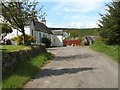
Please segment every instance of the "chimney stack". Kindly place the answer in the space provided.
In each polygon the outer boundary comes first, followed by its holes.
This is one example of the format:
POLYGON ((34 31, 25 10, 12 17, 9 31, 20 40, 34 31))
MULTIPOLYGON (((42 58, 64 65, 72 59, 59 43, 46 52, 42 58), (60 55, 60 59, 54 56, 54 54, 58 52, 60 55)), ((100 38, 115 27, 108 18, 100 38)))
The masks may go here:
POLYGON ((41 24, 42 22, 45 26, 46 25, 46 21, 45 17, 42 17, 41 24))

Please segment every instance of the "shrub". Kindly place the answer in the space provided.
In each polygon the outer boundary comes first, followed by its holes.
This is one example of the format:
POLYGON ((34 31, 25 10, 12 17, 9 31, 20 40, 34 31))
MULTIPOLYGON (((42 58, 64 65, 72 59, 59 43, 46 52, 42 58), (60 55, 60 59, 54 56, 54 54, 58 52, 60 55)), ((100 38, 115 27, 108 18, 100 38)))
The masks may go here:
POLYGON ((43 38, 42 39, 42 43, 44 43, 48 49, 49 46, 50 48, 51 42, 51 40, 49 38, 45 37, 43 38))
MULTIPOLYGON (((27 35, 25 35, 26 45, 30 45, 31 43, 35 43, 36 40, 34 36, 30 35, 25 34, 27 35)), ((13 38, 12 40, 16 42, 18 45, 22 45, 23 43, 23 35, 18 35, 18 36, 13 38)))

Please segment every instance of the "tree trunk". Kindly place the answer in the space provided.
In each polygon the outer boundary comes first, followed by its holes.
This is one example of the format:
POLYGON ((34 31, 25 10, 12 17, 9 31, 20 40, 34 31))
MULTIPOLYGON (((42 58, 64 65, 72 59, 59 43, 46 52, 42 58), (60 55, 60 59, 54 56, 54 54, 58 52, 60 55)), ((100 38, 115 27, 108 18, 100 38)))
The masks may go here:
POLYGON ((23 45, 26 45, 26 42, 25 31, 23 28, 22 31, 23 37, 22 35, 23 39, 23 45))

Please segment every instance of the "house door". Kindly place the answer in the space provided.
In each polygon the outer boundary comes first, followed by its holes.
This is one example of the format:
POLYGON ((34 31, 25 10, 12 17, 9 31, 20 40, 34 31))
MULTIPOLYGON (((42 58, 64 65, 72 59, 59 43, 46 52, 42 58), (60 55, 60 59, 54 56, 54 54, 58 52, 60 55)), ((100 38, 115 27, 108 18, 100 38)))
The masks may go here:
POLYGON ((39 40, 40 44, 42 41, 41 37, 41 33, 39 33, 39 40))

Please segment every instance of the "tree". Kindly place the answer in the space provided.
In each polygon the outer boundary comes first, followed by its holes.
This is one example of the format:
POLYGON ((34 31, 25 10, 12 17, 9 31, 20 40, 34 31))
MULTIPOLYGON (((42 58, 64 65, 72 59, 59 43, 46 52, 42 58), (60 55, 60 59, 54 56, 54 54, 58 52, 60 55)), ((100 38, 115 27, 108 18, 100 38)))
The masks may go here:
POLYGON ((48 47, 46 48, 50 47, 51 43, 51 40, 49 38, 45 37, 42 38, 42 43, 46 45, 44 46, 48 47))
POLYGON ((1 33, 0 37, 1 35, 1 40, 3 40, 3 39, 8 33, 12 33, 13 30, 12 29, 7 23, 0 23, 0 27, 2 30, 1 29, 1 33))
POLYGON ((97 25, 100 27, 100 35, 107 44, 120 44, 120 1, 118 2, 113 2, 110 4, 106 4, 109 9, 106 11, 109 13, 102 15, 103 14, 99 14, 101 15, 101 20, 98 21, 101 22, 97 25))
POLYGON ((2 14, 4 18, 12 27, 16 29, 23 34, 23 42, 25 45, 26 41, 25 35, 25 31, 24 27, 29 23, 29 21, 33 20, 38 17, 39 18, 40 18, 44 15, 46 14, 44 13, 42 13, 42 11, 43 5, 40 9, 36 10, 36 5, 37 7, 38 2, 29 2, 23 1, 25 2, 8 2, 6 3, 2 2, 2 10, 3 14, 2 14))

